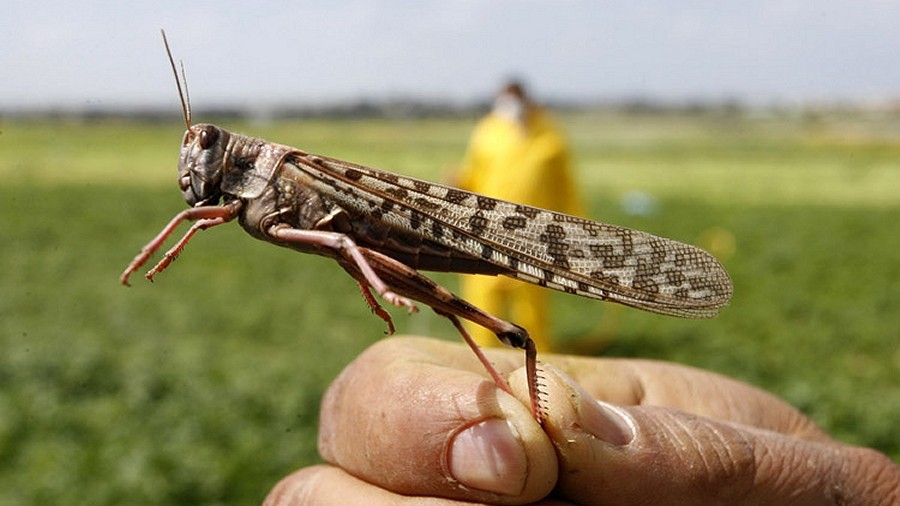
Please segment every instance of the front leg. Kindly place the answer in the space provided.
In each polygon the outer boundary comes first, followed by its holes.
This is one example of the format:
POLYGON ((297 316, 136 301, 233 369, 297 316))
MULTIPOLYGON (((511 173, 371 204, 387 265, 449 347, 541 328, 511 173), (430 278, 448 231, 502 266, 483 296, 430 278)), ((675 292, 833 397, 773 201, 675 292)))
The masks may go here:
POLYGON ((226 217, 218 217, 214 218, 206 218, 195 222, 180 240, 164 254, 162 259, 151 269, 145 274, 145 278, 152 282, 154 276, 164 270, 174 261, 196 232, 220 225, 225 223, 231 219, 226 217))
POLYGON ((199 221, 185 235, 148 274, 147 278, 152 280, 152 276, 166 268, 197 231, 228 222, 236 217, 243 205, 240 200, 233 200, 221 206, 205 206, 190 208, 181 212, 172 219, 157 236, 143 247, 141 251, 126 268, 120 276, 120 282, 124 285, 128 285, 128 277, 142 266, 183 221, 199 221))

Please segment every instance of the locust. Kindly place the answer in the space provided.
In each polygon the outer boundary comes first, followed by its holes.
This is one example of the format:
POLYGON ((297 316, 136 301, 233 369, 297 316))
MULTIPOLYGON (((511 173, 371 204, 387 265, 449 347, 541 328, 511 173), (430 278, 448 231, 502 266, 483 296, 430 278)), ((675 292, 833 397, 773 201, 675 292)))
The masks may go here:
POLYGON ((252 237, 301 252, 333 258, 358 284, 368 307, 394 332, 393 320, 372 292, 391 305, 415 312, 417 301, 450 320, 500 389, 511 393, 510 387, 462 326, 461 318, 491 330, 503 344, 524 350, 531 413, 539 423, 543 420, 536 348, 526 329, 479 309, 419 272, 427 271, 506 276, 571 294, 616 303, 664 315, 694 318, 711 318, 730 301, 733 288, 728 274, 715 257, 697 247, 644 232, 502 200, 321 155, 229 131, 211 124, 193 124, 183 64, 180 77, 164 31, 163 40, 176 84, 186 127, 178 160, 178 185, 189 208, 177 214, 138 254, 119 277, 126 286, 130 276, 146 263, 183 222, 194 222, 179 241, 144 275, 149 280, 167 268, 197 232, 236 220, 252 237))

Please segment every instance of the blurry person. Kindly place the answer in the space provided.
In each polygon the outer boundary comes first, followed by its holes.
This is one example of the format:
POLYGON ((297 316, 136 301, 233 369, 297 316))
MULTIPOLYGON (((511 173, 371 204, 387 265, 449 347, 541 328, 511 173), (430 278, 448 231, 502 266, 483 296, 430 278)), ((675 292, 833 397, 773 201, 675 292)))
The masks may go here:
MULTIPOLYGON (((521 82, 512 81, 504 86, 494 102, 491 112, 478 123, 471 137, 465 158, 454 183, 461 188, 495 198, 575 215, 583 216, 583 208, 572 176, 568 151, 564 138, 546 111, 530 100, 521 82)), ((461 294, 464 299, 493 314, 522 326, 529 331, 539 351, 548 352, 554 349, 549 312, 549 291, 544 288, 501 276, 480 276, 468 275, 462 277, 461 294)), ((480 345, 498 345, 497 337, 480 326, 468 325, 471 335, 480 345)))

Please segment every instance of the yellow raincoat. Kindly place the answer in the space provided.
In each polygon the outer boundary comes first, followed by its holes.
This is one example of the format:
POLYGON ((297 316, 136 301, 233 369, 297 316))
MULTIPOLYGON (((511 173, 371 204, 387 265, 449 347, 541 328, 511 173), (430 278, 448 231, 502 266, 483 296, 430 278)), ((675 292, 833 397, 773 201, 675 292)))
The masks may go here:
MULTIPOLYGON (((583 210, 571 172, 568 151, 565 141, 547 114, 537 107, 531 107, 524 125, 495 114, 490 114, 478 124, 473 132, 457 184, 464 189, 500 199, 575 215, 583 215, 583 210)), ((463 277, 461 284, 461 297, 492 314, 522 326, 529 331, 539 351, 552 351, 552 337, 550 333, 548 289, 502 276, 482 276, 468 275, 463 277)), ((492 333, 476 325, 468 325, 471 335, 480 345, 496 345, 500 342, 492 333)))

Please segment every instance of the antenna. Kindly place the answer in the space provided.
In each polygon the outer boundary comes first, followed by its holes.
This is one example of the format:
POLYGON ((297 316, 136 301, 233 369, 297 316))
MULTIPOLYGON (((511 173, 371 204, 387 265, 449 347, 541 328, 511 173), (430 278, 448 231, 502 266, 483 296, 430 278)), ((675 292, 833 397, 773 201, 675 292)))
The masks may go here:
POLYGON ((179 75, 166 36, 165 31, 161 29, 161 32, 168 58, 175 78, 178 92, 182 107, 183 117, 187 128, 190 129, 191 125, 191 114, 190 101, 183 62, 179 61, 181 72, 181 78, 179 81, 179 75), (182 88, 182 81, 185 86, 182 88))

